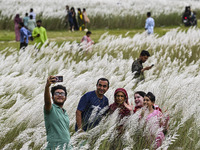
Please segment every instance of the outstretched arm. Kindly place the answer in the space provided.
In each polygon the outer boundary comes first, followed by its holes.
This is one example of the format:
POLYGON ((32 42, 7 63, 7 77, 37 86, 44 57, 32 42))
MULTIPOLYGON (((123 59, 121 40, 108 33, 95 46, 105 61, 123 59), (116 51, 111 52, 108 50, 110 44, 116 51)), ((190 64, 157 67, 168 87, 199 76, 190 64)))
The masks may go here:
POLYGON ((49 78, 48 76, 47 82, 45 87, 44 98, 44 106, 45 110, 50 111, 52 105, 51 101, 49 88, 52 83, 56 81, 54 80, 56 80, 54 76, 50 76, 49 78))

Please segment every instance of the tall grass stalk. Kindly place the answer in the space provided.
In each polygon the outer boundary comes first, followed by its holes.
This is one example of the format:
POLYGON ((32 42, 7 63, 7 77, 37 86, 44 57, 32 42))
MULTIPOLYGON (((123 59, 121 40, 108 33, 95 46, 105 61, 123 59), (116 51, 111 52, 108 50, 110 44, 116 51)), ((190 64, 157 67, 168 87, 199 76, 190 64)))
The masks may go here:
MULTIPOLYGON (((75 113, 79 100, 84 93, 95 89, 97 79, 101 77, 105 77, 109 79, 111 84, 109 89, 106 93, 110 104, 114 101, 113 94, 116 88, 122 87, 127 90, 129 97, 129 102, 134 102, 134 92, 140 90, 147 92, 150 91, 156 95, 156 102, 162 109, 165 116, 168 112, 170 116, 170 127, 161 148, 166 149, 195 149, 199 149, 199 130, 200 124, 199 119, 200 109, 199 90, 200 80, 200 63, 199 54, 200 32, 199 28, 190 28, 186 31, 178 29, 169 30, 164 36, 152 35, 148 36, 145 32, 136 34, 130 37, 121 35, 117 36, 105 34, 100 37, 97 44, 93 45, 91 52, 86 53, 84 49, 75 41, 71 43, 63 43, 59 48, 53 41, 47 46, 42 47, 38 54, 33 45, 29 45, 25 51, 10 48, 0 51, 0 60, 1 64, 0 69, 0 124, 1 149, 34 149, 39 148, 44 149, 46 142, 46 136, 44 124, 43 108, 44 104, 43 99, 43 94, 46 80, 49 75, 63 75, 64 79, 63 85, 67 86, 68 96, 64 106, 69 115, 71 129, 75 124, 75 113), (150 52, 151 56, 143 66, 154 64, 153 68, 145 73, 145 81, 139 82, 133 78, 131 71, 131 64, 138 56, 142 49, 146 49, 150 52)), ((75 149, 98 149, 102 150, 107 149, 151 149, 152 145, 146 138, 143 128, 138 122, 139 112, 120 122, 118 120, 117 111, 110 115, 105 117, 99 125, 86 133, 78 134, 71 130, 71 143, 75 149), (120 123, 124 123, 124 130, 122 135, 119 135, 116 128, 120 123)))

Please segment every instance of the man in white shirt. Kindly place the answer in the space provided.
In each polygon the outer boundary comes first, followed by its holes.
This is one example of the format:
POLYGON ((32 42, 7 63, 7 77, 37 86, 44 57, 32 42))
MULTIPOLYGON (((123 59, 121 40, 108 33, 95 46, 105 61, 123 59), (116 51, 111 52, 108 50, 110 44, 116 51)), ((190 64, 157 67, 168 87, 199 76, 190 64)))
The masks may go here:
POLYGON ((146 29, 148 34, 152 34, 154 29, 155 24, 154 20, 151 16, 151 12, 147 12, 147 17, 145 25, 145 31, 146 29))
POLYGON ((29 16, 32 15, 34 20, 36 20, 36 15, 33 11, 33 8, 31 8, 30 11, 29 16))

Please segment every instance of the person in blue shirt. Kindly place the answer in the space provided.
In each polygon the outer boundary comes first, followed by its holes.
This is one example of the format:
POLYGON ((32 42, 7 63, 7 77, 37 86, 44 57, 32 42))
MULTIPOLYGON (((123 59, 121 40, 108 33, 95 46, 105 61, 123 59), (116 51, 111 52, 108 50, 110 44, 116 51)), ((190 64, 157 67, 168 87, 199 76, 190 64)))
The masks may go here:
POLYGON ((75 130, 80 132, 82 131, 86 131, 93 128, 98 125, 101 120, 102 116, 107 112, 109 107, 108 98, 105 96, 104 95, 109 88, 109 83, 108 79, 104 78, 100 78, 97 82, 96 87, 96 89, 97 90, 88 92, 82 96, 79 102, 76 113, 76 121, 75 130))
POLYGON ((151 12, 147 12, 147 17, 145 25, 145 31, 146 29, 148 34, 153 34, 154 26, 155 26, 155 22, 153 18, 151 16, 151 12))
POLYGON ((20 36, 20 49, 23 48, 27 47, 29 40, 28 42, 29 35, 30 37, 30 32, 24 27, 24 23, 22 21, 20 24, 19 22, 20 36))

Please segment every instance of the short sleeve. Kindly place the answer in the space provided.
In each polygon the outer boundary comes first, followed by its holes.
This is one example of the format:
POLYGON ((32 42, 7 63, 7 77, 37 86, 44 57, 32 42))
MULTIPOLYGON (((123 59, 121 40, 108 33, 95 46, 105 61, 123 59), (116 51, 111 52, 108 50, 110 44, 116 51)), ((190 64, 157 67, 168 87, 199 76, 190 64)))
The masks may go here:
POLYGON ((80 100, 78 105, 77 110, 80 110, 82 112, 86 109, 89 103, 89 97, 87 93, 86 94, 82 96, 80 100))

